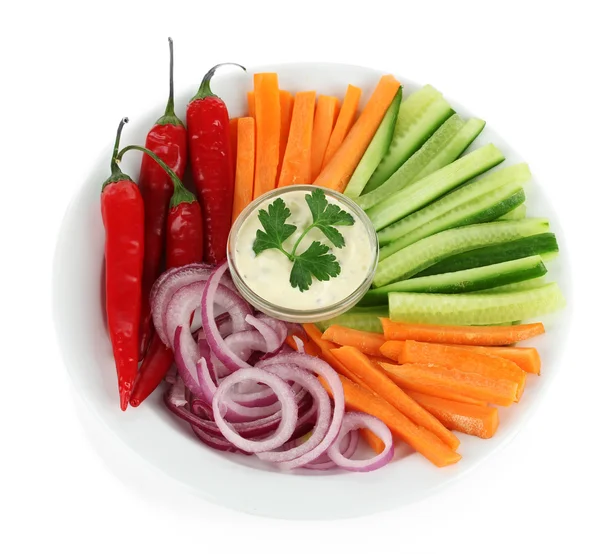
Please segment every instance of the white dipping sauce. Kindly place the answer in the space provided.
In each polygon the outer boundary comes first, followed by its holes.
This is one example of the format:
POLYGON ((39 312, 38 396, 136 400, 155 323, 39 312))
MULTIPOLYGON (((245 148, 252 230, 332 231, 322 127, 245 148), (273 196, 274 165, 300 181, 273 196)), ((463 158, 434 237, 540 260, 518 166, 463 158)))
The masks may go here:
MULTIPOLYGON (((261 208, 265 210, 276 199, 267 199, 252 212, 240 227, 235 246, 235 263, 239 275, 248 287, 265 300, 277 306, 298 310, 313 310, 332 305, 346 298, 356 290, 367 277, 374 257, 367 229, 355 212, 328 195, 327 201, 338 206, 352 215, 354 219, 353 226, 336 226, 337 230, 345 237, 345 247, 335 248, 318 228, 311 229, 303 239, 295 253, 302 254, 315 240, 328 246, 340 265, 341 271, 337 277, 330 277, 329 281, 318 281, 313 275, 311 287, 304 293, 290 285, 290 274, 293 264, 283 253, 276 249, 265 250, 258 255, 254 254, 253 247, 257 230, 264 230, 257 216, 261 208)), ((304 230, 313 223, 312 215, 305 199, 307 191, 291 191, 280 196, 291 212, 291 216, 286 220, 287 224, 295 225, 297 229, 283 244, 285 251, 290 252, 304 230)))

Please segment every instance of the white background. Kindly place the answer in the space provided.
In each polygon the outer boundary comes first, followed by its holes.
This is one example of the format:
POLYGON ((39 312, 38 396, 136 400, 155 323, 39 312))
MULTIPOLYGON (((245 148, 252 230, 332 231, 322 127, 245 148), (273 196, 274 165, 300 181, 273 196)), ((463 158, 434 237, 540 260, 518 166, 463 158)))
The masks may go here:
POLYGON ((0 472, 0 551, 13 554, 60 548, 61 552, 376 552, 380 550, 414 553, 525 552, 557 549, 583 553, 600 551, 597 529, 600 359, 598 352, 598 221, 599 153, 598 20, 591 9, 596 2, 454 2, 401 1, 336 2, 304 0, 275 2, 218 0, 189 2, 63 2, 56 0, 3 8, 1 43, 1 248, 2 370, 0 472), (216 507, 138 474, 135 461, 105 448, 103 459, 97 453, 98 437, 88 440, 89 423, 83 422, 56 347, 50 316, 50 271, 55 237, 65 208, 97 152, 112 140, 116 121, 133 107, 143 90, 165 90, 164 43, 169 34, 176 40, 177 64, 198 66, 198 79, 207 68, 220 61, 238 61, 247 65, 291 61, 333 61, 378 67, 434 85, 484 118, 526 158, 561 216, 575 279, 574 320, 562 369, 540 409, 511 444, 469 476, 435 496, 403 509, 356 520, 312 523, 259 519, 216 507))

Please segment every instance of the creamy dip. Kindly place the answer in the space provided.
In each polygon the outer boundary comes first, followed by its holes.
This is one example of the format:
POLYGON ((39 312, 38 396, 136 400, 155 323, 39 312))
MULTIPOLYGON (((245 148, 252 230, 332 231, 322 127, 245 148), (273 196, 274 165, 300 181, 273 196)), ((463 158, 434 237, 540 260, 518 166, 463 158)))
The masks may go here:
MULTIPOLYGON (((345 247, 335 248, 318 228, 310 230, 301 242, 296 252, 301 255, 315 240, 330 247, 330 252, 335 255, 341 269, 340 274, 327 281, 318 281, 314 276, 309 290, 303 292, 291 286, 289 279, 293 263, 282 253, 275 249, 266 250, 257 255, 252 251, 257 231, 263 228, 258 218, 259 209, 266 209, 276 198, 267 199, 256 207, 240 227, 235 243, 234 258, 239 276, 254 293, 272 304, 289 309, 302 310, 313 310, 333 305, 351 295, 367 278, 375 254, 368 231, 356 212, 327 194, 327 202, 339 206, 354 217, 354 224, 350 226, 335 226, 345 238, 345 247)), ((298 229, 282 244, 289 253, 304 230, 313 223, 311 212, 305 198, 307 191, 290 191, 279 196, 292 213, 285 223, 295 225, 298 229)))

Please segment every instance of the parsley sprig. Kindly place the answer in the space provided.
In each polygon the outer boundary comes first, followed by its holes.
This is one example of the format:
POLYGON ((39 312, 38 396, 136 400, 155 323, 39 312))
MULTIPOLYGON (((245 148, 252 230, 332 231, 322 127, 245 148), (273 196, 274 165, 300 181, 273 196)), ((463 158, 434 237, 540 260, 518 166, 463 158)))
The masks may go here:
POLYGON ((291 286, 303 292, 309 289, 313 281, 313 277, 320 281, 326 281, 340 274, 341 268, 335 256, 330 251, 330 247, 318 241, 313 241, 309 247, 300 254, 296 253, 302 241, 311 229, 318 228, 334 247, 341 248, 345 247, 345 239, 336 226, 350 226, 354 224, 354 217, 337 206, 328 202, 322 189, 316 188, 304 197, 311 211, 313 223, 305 228, 289 252, 283 247, 283 243, 297 230, 296 226, 285 222, 291 216, 291 212, 282 199, 278 198, 265 209, 260 209, 258 217, 263 229, 257 231, 253 247, 256 256, 267 249, 277 249, 293 263, 290 278, 291 286))

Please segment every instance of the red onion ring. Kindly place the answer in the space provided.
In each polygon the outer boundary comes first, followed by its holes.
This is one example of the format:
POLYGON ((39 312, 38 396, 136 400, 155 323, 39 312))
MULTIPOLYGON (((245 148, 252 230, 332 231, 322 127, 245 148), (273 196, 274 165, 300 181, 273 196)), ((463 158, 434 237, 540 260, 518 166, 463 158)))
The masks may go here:
POLYGON ((266 347, 266 352, 270 353, 276 351, 281 345, 285 339, 285 335, 282 339, 278 333, 267 322, 263 321, 252 315, 248 315, 246 318, 246 322, 253 326, 260 334, 264 340, 266 347))
POLYGON ((293 435, 298 419, 298 407, 296 403, 295 396, 290 386, 281 378, 268 371, 254 368, 242 368, 224 379, 219 386, 214 396, 212 404, 215 421, 223 436, 239 449, 254 453, 263 452, 277 448, 285 443, 293 435), (225 421, 220 410, 221 405, 226 399, 229 391, 235 384, 247 380, 251 380, 267 384, 277 396, 281 407, 281 420, 277 429, 273 435, 266 439, 258 441, 254 441, 243 438, 238 432, 225 421))
POLYGON ((327 363, 317 358, 303 354, 295 353, 291 354, 283 354, 264 361, 257 365, 257 367, 265 368, 275 363, 294 364, 315 373, 325 379, 329 386, 332 392, 334 406, 331 424, 326 435, 321 442, 312 450, 291 461, 281 462, 280 468, 288 470, 295 469, 313 461, 330 447, 337 437, 341 427, 345 409, 344 394, 342 385, 338 375, 327 363))
POLYGON ((265 369, 286 380, 300 384, 313 398, 313 402, 316 407, 317 415, 312 434, 308 440, 288 450, 276 452, 265 452, 256 454, 261 460, 279 463, 295 459, 312 450, 321 443, 330 428, 331 418, 331 405, 326 391, 316 377, 306 370, 292 365, 276 364, 267 366, 265 369))
POLYGON ((328 448, 327 453, 331 460, 338 466, 349 471, 366 472, 378 469, 390 462, 393 458, 394 454, 394 446, 391 431, 382 421, 375 417, 364 413, 356 412, 349 412, 344 416, 338 439, 328 448), (385 448, 381 453, 368 460, 353 460, 345 456, 341 451, 341 443, 345 435, 348 433, 363 428, 367 428, 377 435, 384 442, 385 448))
MULTIPOLYGON (((359 441, 359 436, 358 431, 352 430, 342 438, 340 450, 345 458, 351 458, 356 451, 359 441)), ((303 469, 320 470, 328 470, 338 467, 336 463, 331 460, 327 453, 325 453, 315 460, 315 461, 305 465, 303 469)))

